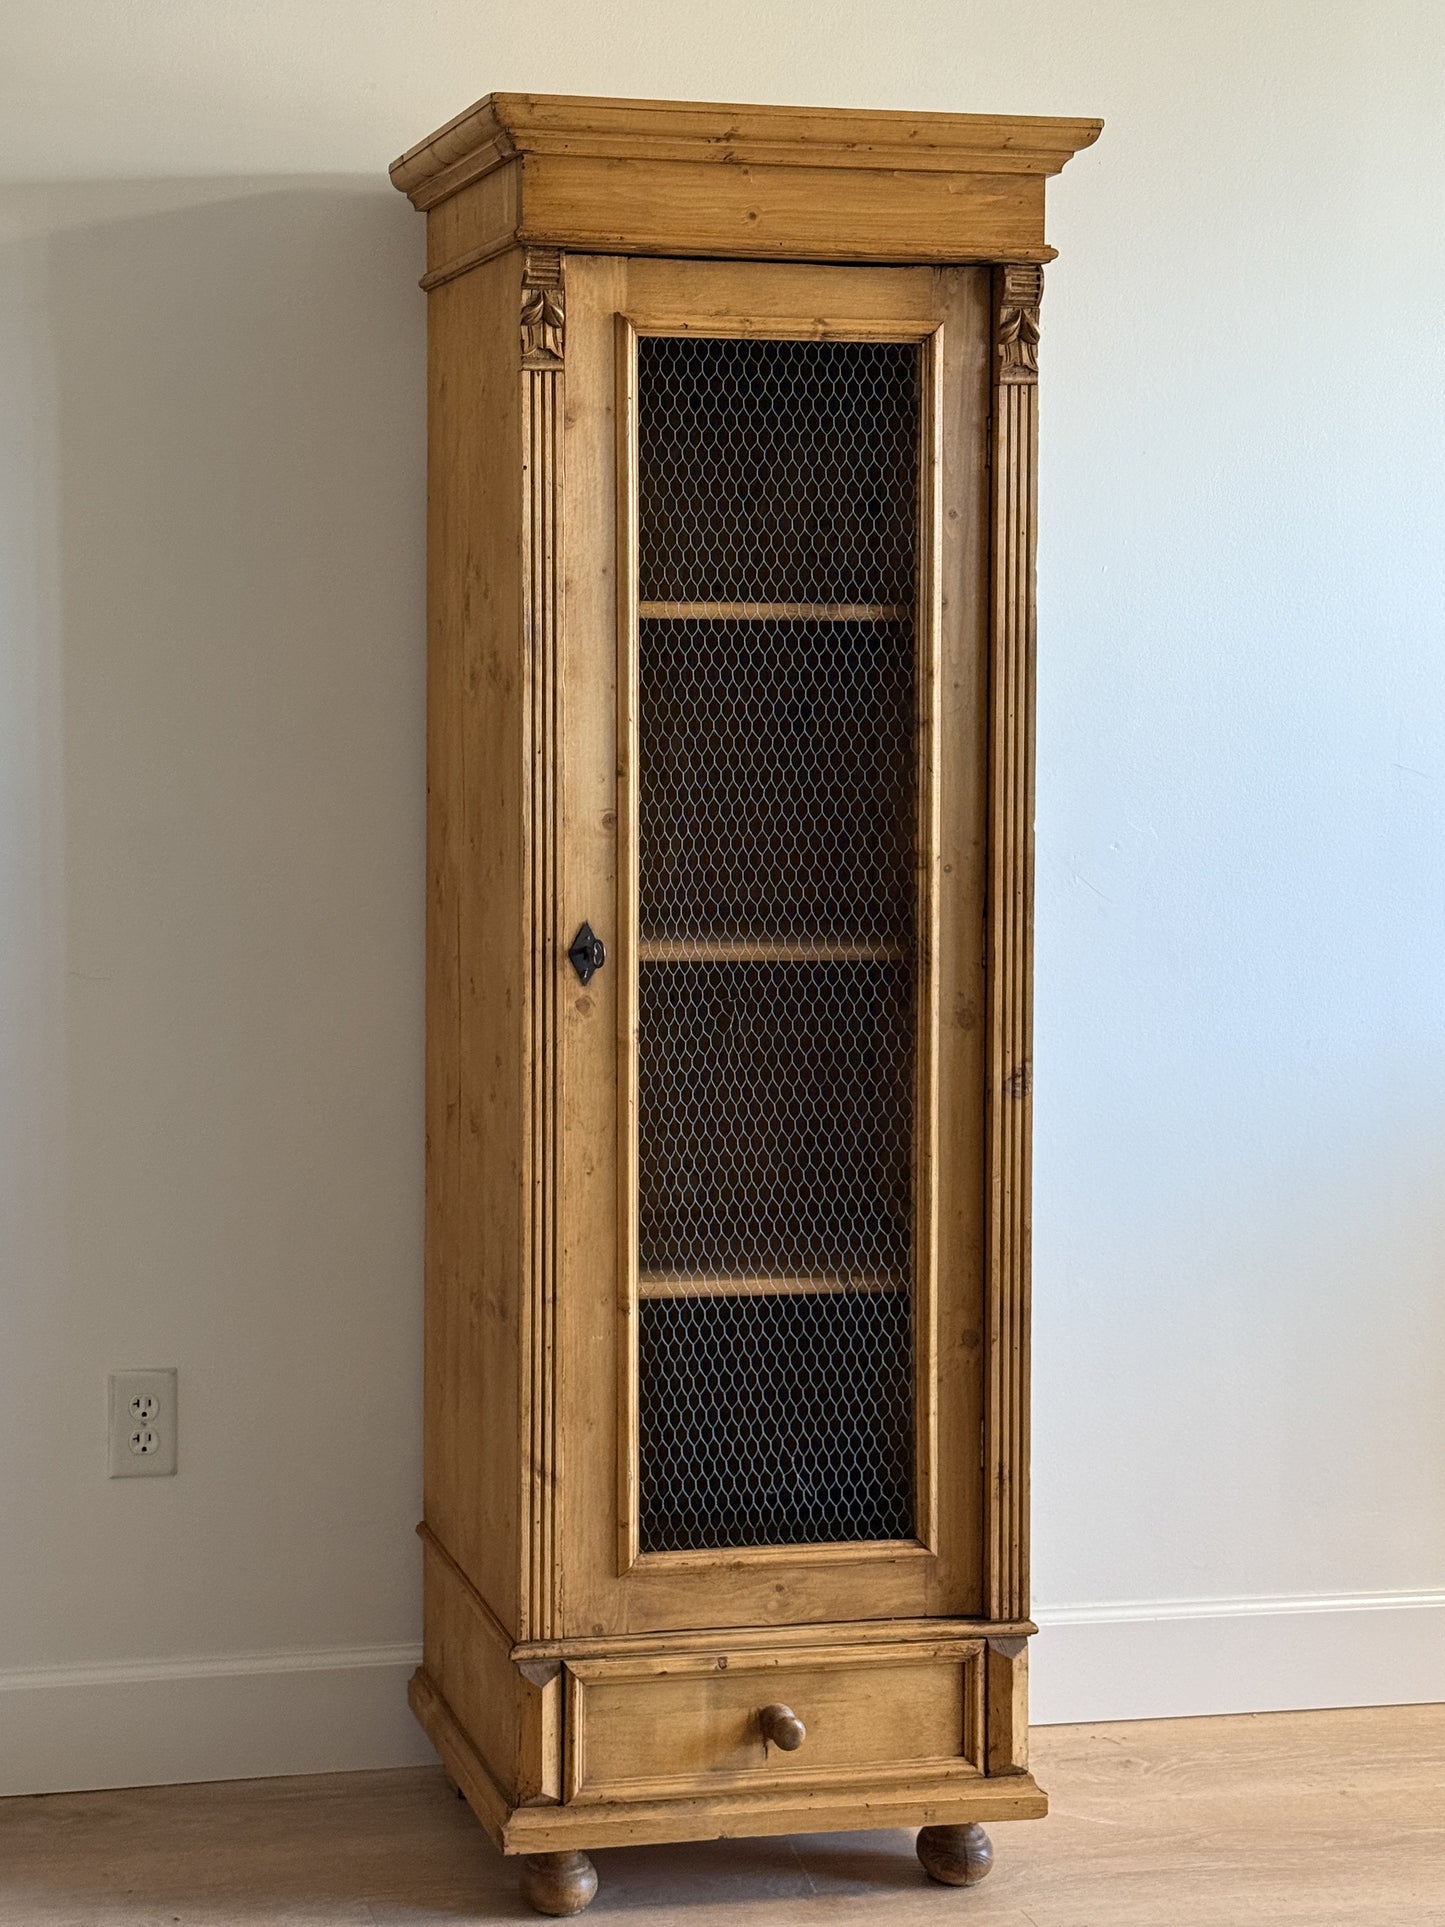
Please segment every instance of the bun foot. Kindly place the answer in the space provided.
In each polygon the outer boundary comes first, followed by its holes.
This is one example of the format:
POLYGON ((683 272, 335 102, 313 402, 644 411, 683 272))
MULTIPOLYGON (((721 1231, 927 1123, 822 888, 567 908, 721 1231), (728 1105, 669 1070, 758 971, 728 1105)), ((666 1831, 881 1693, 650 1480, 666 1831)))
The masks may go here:
POLYGON ((915 1848, 925 1873, 934 1881, 951 1886, 963 1887, 977 1884, 987 1876, 993 1864, 993 1847, 985 1830, 978 1824, 928 1826, 919 1831, 915 1848))
POLYGON ((579 1851, 540 1854, 524 1857, 521 1871, 521 1891, 523 1899, 537 1912, 554 1917, 573 1916, 583 1911, 595 1896, 598 1884, 597 1874, 589 1856, 579 1851))

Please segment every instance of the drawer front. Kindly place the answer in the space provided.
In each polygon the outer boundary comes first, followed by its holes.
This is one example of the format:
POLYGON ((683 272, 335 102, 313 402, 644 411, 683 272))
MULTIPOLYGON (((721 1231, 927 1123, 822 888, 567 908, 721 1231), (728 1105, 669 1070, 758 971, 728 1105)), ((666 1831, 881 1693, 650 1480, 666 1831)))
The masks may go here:
POLYGON ((973 1777, 983 1771, 982 1643, 972 1641, 827 1651, 817 1649, 775 1653, 669 1655, 662 1658, 568 1662, 566 1799, 573 1801, 657 1798, 774 1785, 874 1785, 924 1772, 973 1777), (764 1707, 785 1704, 803 1723, 807 1736, 794 1752, 766 1743, 760 1716, 764 1707))

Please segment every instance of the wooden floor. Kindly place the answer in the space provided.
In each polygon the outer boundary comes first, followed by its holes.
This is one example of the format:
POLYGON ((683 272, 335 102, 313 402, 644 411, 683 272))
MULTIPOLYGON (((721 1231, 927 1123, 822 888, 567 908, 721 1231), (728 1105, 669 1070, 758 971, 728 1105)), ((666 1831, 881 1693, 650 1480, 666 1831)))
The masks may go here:
MULTIPOLYGON (((790 1927, 794 1923, 990 1923, 990 1927, 1386 1927, 1445 1927, 1445 1706, 1044 1730, 1036 1734, 1037 1769, 1055 1804, 1048 1821, 995 1829, 996 1871, 982 1886, 965 1892, 930 1887, 916 1864, 910 1834, 894 1832, 600 1852, 601 1889, 587 1919, 695 1927, 790 1927)), ((0 1802, 0 1927, 401 1927, 538 1919, 517 1901, 514 1876, 434 1770, 18 1799, 0 1802)))

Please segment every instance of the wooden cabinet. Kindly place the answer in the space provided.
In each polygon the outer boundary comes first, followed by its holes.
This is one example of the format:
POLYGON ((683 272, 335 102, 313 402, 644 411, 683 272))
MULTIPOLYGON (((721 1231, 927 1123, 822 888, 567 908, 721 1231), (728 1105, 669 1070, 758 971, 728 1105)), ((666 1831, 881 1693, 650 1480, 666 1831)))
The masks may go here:
POLYGON ((392 176, 428 214, 430 361, 426 1646, 412 1701, 452 1774, 543 1910, 578 1911, 596 1887, 585 1850, 608 1844, 913 1823, 930 1873, 964 1885, 988 1869, 980 1821, 1044 1812, 1026 1757, 1028 1319, 1034 478, 1043 186, 1099 123, 492 96, 396 163, 392 176))

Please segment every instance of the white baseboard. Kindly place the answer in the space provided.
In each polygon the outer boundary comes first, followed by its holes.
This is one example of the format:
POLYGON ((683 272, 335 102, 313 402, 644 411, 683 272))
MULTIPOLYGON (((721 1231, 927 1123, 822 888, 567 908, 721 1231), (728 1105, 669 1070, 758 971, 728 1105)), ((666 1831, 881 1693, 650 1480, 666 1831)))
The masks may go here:
POLYGON ((0 1673, 0 1791, 2 1795, 289 1775, 431 1763, 436 1757, 406 1705, 406 1684, 421 1655, 417 1647, 391 1646, 250 1654, 113 1665, 35 1668, 0 1673))
POLYGON ((1039 1725, 1445 1701, 1445 1590, 1119 1603, 1036 1610, 1040 1634, 1030 1645, 1031 1717, 1039 1725))
MULTIPOLYGON (((410 1645, 248 1654, 127 1664, 25 1669, 0 1673, 0 1795, 383 1768, 434 1762, 435 1754, 406 1707, 406 1683, 421 1655, 410 1645)), ((1128 1602, 1037 1610, 1040 1632, 1031 1650, 1032 1719, 1042 1725, 1445 1700, 1445 1591, 1304 1597, 1128 1602)))

